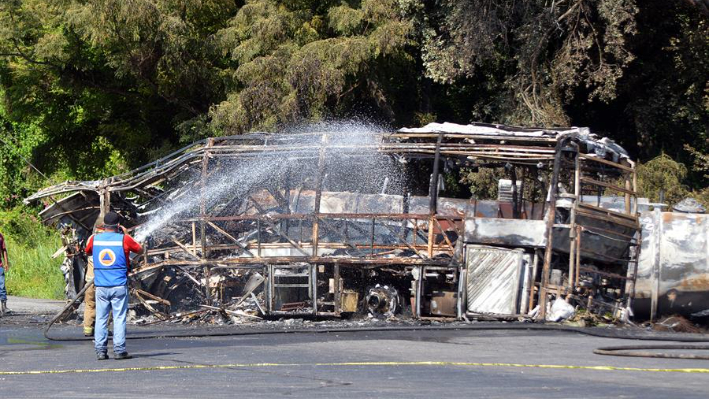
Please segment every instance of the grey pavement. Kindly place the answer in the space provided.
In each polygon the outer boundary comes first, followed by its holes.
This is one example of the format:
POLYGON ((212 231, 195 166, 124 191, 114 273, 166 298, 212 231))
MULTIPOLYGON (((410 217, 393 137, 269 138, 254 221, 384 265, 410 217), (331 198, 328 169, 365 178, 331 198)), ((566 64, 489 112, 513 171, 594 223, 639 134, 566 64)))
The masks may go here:
MULTIPOLYGON (((709 385, 709 361, 612 357, 593 355, 593 349, 600 346, 641 344, 633 341, 591 337, 572 333, 531 331, 481 331, 459 330, 281 334, 194 338, 164 338, 129 340, 128 347, 135 359, 96 361, 91 341, 69 342, 51 342, 44 339, 39 326, 0 325, 0 395, 4 398, 31 397, 83 398, 250 397, 417 398, 422 397, 541 398, 706 398, 709 385), (60 371, 56 374, 28 374, 32 372, 60 371), (548 365, 564 368, 541 368, 548 365)), ((59 326, 55 335, 79 337, 80 327, 59 326)), ((129 326, 129 333, 145 335, 152 331, 149 327, 129 326)))
POLYGON ((56 314, 64 308, 67 303, 68 302, 61 300, 37 299, 13 296, 8 296, 7 305, 12 312, 22 314, 56 314))

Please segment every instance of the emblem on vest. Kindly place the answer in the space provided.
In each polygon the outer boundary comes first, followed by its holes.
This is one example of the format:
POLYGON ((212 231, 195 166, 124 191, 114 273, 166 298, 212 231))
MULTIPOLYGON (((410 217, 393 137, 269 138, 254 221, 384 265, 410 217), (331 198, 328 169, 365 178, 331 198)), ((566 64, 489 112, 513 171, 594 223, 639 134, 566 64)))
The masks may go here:
POLYGON ((107 267, 111 266, 115 263, 116 259, 116 256, 113 250, 107 248, 100 251, 98 259, 101 264, 102 265, 107 267))

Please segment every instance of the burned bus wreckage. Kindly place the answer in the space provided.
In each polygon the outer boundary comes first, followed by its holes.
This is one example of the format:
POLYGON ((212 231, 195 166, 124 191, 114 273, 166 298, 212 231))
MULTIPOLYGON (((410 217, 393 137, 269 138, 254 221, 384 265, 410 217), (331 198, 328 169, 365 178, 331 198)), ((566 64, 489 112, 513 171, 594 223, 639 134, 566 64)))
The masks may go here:
POLYGON ((86 258, 81 249, 102 215, 110 210, 120 213, 133 236, 147 244, 147 253, 132 259, 132 307, 166 320, 171 315, 217 310, 223 314, 248 318, 294 316, 338 317, 357 313, 416 318, 524 318, 559 321, 576 308, 617 320, 626 318, 634 297, 641 236, 634 164, 620 146, 583 128, 524 128, 482 124, 460 125, 444 123, 390 132, 326 130, 286 134, 255 134, 205 139, 138 169, 100 181, 68 182, 44 189, 26 201, 52 200, 41 215, 45 223, 59 225, 63 232, 68 296, 81 289, 86 258), (444 177, 462 169, 469 171, 495 170, 498 175, 496 199, 446 197, 444 177))

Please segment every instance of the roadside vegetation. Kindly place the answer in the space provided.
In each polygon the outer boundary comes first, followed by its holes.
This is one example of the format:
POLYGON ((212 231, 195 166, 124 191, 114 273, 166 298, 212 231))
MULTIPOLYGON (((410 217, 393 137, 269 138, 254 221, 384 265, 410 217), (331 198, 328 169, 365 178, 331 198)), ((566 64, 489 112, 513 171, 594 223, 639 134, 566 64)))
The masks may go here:
POLYGON ((51 255, 61 247, 61 241, 57 232, 44 226, 30 215, 18 208, 13 210, 0 212, 0 229, 6 240, 10 265, 10 269, 6 274, 6 284, 9 295, 13 295, 34 298, 63 299, 64 282, 60 267, 62 261, 61 257, 52 260, 51 255))

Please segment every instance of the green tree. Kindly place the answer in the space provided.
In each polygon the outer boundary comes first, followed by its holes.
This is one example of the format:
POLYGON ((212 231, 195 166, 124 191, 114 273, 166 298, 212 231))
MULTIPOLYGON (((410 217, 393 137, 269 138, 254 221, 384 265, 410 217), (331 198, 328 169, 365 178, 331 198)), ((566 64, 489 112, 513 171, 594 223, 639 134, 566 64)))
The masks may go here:
POLYGON ((390 120, 395 118, 393 99, 389 89, 396 84, 392 70, 407 69, 410 58, 405 51, 411 24, 402 18, 394 0, 375 1, 369 0, 348 3, 311 1, 285 2, 270 0, 254 0, 247 3, 218 35, 224 54, 230 56, 233 63, 233 80, 226 100, 215 106, 210 113, 218 129, 231 133, 238 133, 255 129, 264 129, 301 120, 317 120, 357 106, 358 101, 380 111, 390 120))
POLYGON ((563 107, 568 101, 612 101, 616 96, 616 86, 626 67, 635 58, 627 47, 627 39, 636 33, 635 15, 639 12, 634 0, 584 0, 552 2, 537 0, 518 2, 495 0, 466 0, 462 1, 441 1, 437 23, 424 23, 421 31, 422 53, 426 74, 436 82, 452 84, 464 78, 493 79, 499 120, 522 124, 567 125, 571 122, 563 107))
MULTIPOLYGON (((499 0, 297 0, 7 0, 0 2, 0 75, 1 127, 15 149, 1 148, 3 197, 21 197, 41 182, 26 183, 28 174, 20 153, 54 179, 94 179, 139 165, 197 138, 243 132, 335 117, 363 116, 397 126, 439 121, 466 123, 472 120, 518 124, 587 126, 618 141, 644 162, 663 152, 688 166, 694 158, 685 145, 707 154, 709 121, 709 28, 702 1, 624 0, 503 1, 499 0)), ((691 189, 702 190, 707 184, 701 172, 690 169, 685 182, 691 189)))
POLYGON ((687 197, 689 192, 684 183, 688 171, 686 166, 673 160, 672 158, 665 154, 662 154, 644 164, 640 164, 637 169, 638 177, 638 191, 642 197, 646 197, 655 202, 660 202, 661 192, 664 202, 671 206, 676 203, 687 197))
POLYGON ((237 10, 236 3, 224 0, 202 1, 99 0, 85 1, 11 0, 0 4, 0 84, 4 89, 6 120, 36 126, 47 138, 34 148, 34 159, 44 171, 65 170, 75 178, 93 178, 146 162, 160 151, 168 151, 180 141, 178 126, 203 117, 213 102, 218 101, 224 90, 219 57, 211 38, 237 10))

